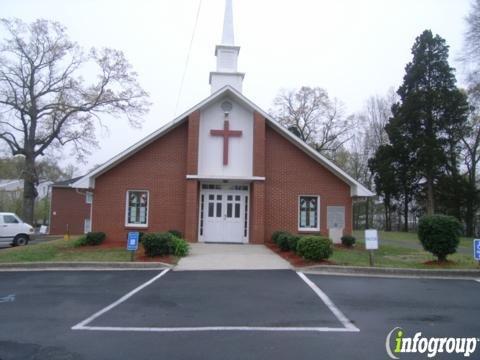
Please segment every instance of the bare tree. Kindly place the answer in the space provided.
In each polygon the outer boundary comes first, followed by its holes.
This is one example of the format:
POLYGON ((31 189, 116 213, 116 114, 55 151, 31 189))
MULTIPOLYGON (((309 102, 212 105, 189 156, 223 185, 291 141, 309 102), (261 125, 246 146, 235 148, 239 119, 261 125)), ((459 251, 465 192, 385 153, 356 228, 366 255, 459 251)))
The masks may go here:
POLYGON ((474 236, 475 218, 476 213, 480 205, 480 193, 477 186, 477 172, 480 161, 480 100, 476 91, 470 92, 469 100, 471 105, 470 110, 470 115, 468 120, 469 124, 468 124, 470 131, 466 132, 462 138, 462 151, 461 156, 466 169, 466 176, 468 189, 467 190, 468 195, 465 200, 465 213, 466 235, 469 236, 474 236))
POLYGON ((23 176, 24 184, 23 215, 26 221, 31 222, 33 218, 34 202, 37 195, 35 186, 38 182, 36 159, 44 154, 47 149, 63 146, 67 144, 72 145, 79 158, 89 153, 89 149, 97 144, 95 137, 95 123, 100 121, 102 113, 116 116, 125 115, 132 126, 140 126, 140 118, 148 109, 147 95, 137 82, 137 75, 133 70, 121 51, 105 48, 99 50, 92 48, 87 54, 75 43, 68 38, 65 27, 58 23, 45 20, 40 20, 27 24, 18 19, 12 20, 2 19, 1 23, 7 32, 7 36, 0 44, 0 140, 7 144, 12 155, 23 155, 25 163, 23 176), (91 81, 87 82, 82 76, 88 77, 91 81))
POLYGON ((343 106, 337 99, 330 99, 327 93, 324 89, 317 87, 313 88, 307 87, 302 87, 298 90, 280 91, 274 101, 274 108, 271 112, 277 118, 280 123, 294 133, 302 140, 313 147, 321 153, 330 157, 348 141, 351 137, 352 122, 354 118, 345 116, 343 106))
MULTIPOLYGON (((349 144, 350 154, 348 160, 347 168, 350 174, 356 179, 367 186, 368 188, 372 188, 374 175, 370 170, 368 163, 369 159, 373 158, 376 152, 379 147, 388 143, 388 137, 385 131, 385 126, 392 114, 391 109, 397 98, 395 91, 391 88, 385 96, 372 96, 367 99, 363 111, 358 114, 358 126, 349 144)), ((357 201, 355 216, 357 217, 356 222, 358 225, 359 207, 364 204, 365 218, 365 226, 367 229, 371 225, 372 201, 371 197, 363 201, 357 201)))

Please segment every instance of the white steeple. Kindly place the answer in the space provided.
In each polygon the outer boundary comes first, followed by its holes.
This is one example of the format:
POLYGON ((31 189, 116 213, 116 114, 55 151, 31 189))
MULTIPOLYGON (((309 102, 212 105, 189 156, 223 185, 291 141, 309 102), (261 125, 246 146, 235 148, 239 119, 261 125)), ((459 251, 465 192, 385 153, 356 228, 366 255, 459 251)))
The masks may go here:
POLYGON ((212 93, 225 86, 229 85, 241 92, 243 80, 245 74, 237 71, 238 58, 240 47, 234 45, 233 13, 232 4, 232 0, 226 0, 225 5, 225 12, 222 39, 221 44, 216 46, 215 55, 217 58, 217 64, 216 71, 210 73, 210 79, 211 91, 212 93))
POLYGON ((232 0, 226 0, 225 9, 224 19, 223 32, 222 41, 222 45, 229 45, 233 46, 234 44, 234 38, 233 17, 232 0))

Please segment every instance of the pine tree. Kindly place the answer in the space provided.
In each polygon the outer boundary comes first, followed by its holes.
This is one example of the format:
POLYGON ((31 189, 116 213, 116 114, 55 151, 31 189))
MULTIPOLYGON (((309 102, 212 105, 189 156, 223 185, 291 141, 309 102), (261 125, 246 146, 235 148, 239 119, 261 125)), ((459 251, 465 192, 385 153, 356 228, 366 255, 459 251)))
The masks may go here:
POLYGON ((395 149, 397 141, 409 145, 400 147, 410 153, 412 167, 417 176, 424 179, 426 198, 426 209, 428 214, 433 214, 435 210, 434 195, 434 188, 437 180, 446 172, 453 174, 459 169, 456 161, 459 150, 453 145, 466 130, 466 125, 468 106, 465 94, 456 87, 456 81, 453 68, 448 64, 448 47, 445 41, 438 35, 434 36, 430 30, 425 30, 416 40, 412 49, 413 60, 406 66, 406 71, 403 83, 397 92, 400 97, 400 102, 392 108, 393 116, 389 125, 393 137, 389 136, 391 144, 395 149))

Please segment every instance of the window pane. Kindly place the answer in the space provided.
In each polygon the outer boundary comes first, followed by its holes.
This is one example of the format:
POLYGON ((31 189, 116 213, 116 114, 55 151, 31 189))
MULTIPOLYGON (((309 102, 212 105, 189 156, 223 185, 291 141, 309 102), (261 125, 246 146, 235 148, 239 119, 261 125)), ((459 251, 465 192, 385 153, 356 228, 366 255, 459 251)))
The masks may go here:
POLYGON ((228 195, 227 198, 228 201, 232 201, 233 200, 233 196, 232 195, 228 195))
POLYGON ((148 193, 144 191, 129 191, 128 196, 129 201, 128 208, 128 224, 141 224, 143 225, 147 223, 148 196, 148 193))
POLYGON ((222 215, 221 216, 222 210, 222 204, 221 202, 217 202, 216 205, 216 217, 221 217, 222 215))
POLYGON ((19 222, 14 216, 10 215, 4 215, 4 223, 9 224, 19 223, 19 222))
POLYGON ((232 203, 227 203, 227 217, 230 218, 232 217, 232 203))
POLYGON ((208 217, 214 217, 214 204, 213 202, 209 202, 208 205, 208 217))
POLYGON ((304 196, 299 198, 299 228, 318 228, 318 198, 311 196, 304 196))
POLYGON ((240 216, 240 203, 235 203, 235 218, 239 218, 240 216))

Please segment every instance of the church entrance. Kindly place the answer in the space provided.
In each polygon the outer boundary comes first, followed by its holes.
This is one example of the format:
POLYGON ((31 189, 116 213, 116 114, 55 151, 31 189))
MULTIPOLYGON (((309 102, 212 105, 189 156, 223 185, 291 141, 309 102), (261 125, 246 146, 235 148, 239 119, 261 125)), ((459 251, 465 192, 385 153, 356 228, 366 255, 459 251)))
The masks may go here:
POLYGON ((248 243, 249 185, 215 184, 202 184, 201 187, 199 213, 199 241, 204 242, 233 243, 248 243))

